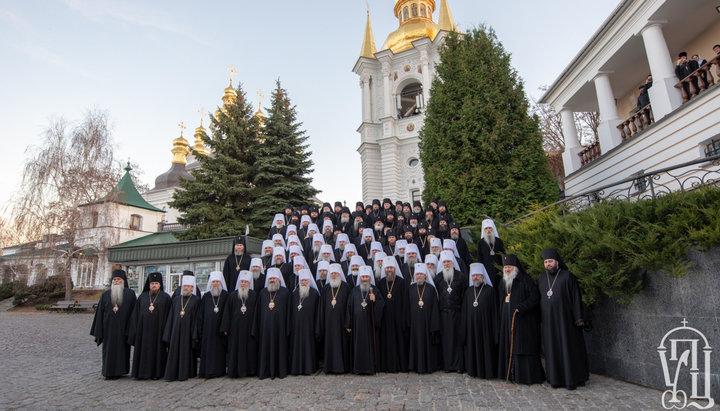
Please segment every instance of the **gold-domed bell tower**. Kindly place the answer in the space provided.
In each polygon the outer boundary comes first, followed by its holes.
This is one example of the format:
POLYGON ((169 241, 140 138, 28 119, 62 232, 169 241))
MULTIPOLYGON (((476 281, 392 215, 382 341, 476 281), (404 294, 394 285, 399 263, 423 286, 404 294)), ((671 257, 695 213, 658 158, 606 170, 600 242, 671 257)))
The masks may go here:
POLYGON ((222 98, 223 106, 216 110, 215 115, 216 120, 220 110, 227 115, 227 109, 233 102, 237 97, 237 93, 234 89, 232 85, 232 77, 236 72, 233 65, 226 67, 230 74, 229 86, 224 89, 224 93, 222 98))
POLYGON ((434 0, 397 0, 394 9, 394 13, 399 22, 399 28, 388 35, 382 50, 389 49, 395 54, 412 48, 413 41, 428 37, 433 41, 439 30, 438 25, 433 21, 432 16, 435 10, 436 5, 434 0))
POLYGON ((188 148, 189 145, 187 140, 183 136, 183 131, 186 127, 182 121, 179 125, 181 132, 179 137, 173 140, 173 149, 171 150, 173 157, 172 163, 182 164, 186 164, 186 158, 189 151, 188 148))

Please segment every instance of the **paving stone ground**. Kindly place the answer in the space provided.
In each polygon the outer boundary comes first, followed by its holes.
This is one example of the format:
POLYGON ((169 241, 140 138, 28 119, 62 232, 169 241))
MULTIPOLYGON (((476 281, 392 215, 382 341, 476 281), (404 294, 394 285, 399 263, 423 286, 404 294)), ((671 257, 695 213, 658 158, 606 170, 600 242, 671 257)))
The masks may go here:
POLYGON ((651 389, 593 374, 586 386, 573 391, 551 388, 548 384, 529 386, 505 386, 502 381, 475 379, 463 374, 437 372, 429 375, 405 374, 379 374, 375 376, 334 375, 294 376, 279 380, 237 379, 192 379, 184 382, 140 381, 124 378, 114 381, 105 381, 100 372, 100 351, 89 334, 92 314, 20 313, 9 311, 0 314, 0 409, 71 409, 75 410, 174 409, 311 409, 315 410, 356 409, 407 409, 416 410, 499 409, 659 409, 661 392, 651 389))

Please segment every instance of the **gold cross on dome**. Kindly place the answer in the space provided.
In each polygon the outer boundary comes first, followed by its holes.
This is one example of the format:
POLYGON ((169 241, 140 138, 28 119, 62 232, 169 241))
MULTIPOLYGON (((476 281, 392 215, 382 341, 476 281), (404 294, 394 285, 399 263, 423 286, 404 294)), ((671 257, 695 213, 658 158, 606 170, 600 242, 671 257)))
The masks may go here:
POLYGON ((199 113, 201 117, 200 122, 200 127, 204 126, 203 125, 203 121, 205 113, 204 112, 204 107, 201 106, 197 113, 199 113))
POLYGON ((230 74, 230 79, 232 82, 232 78, 235 73, 236 75, 236 72, 234 68, 234 65, 230 65, 226 67, 226 68, 230 74))
POLYGON ((183 130, 186 129, 186 125, 185 127, 184 122, 181 121, 178 125, 180 127, 181 131, 181 138, 183 134, 183 130))
POLYGON ((262 105, 262 100, 264 97, 264 95, 262 89, 260 89, 257 93, 257 94, 259 98, 259 107, 263 106, 262 105))

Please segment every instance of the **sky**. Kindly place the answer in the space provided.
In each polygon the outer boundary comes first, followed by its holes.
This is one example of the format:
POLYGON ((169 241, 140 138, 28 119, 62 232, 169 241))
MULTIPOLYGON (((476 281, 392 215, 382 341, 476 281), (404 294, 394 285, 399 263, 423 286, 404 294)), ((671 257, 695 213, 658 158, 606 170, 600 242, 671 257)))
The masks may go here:
MULTIPOLYGON (((109 116, 118 158, 139 164, 140 180, 152 187, 156 176, 170 168, 172 140, 180 134, 179 122, 186 124, 185 137, 193 144, 193 131, 200 123, 200 109, 214 113, 228 84, 228 65, 235 67, 234 86, 239 81, 256 110, 261 89, 267 97, 279 78, 297 109, 298 119, 303 123, 314 163, 313 182, 322 201, 346 201, 349 205, 362 198, 358 127, 361 121, 361 91, 358 77, 351 71, 360 53, 368 7, 377 48, 381 48, 388 34, 397 28, 393 0, 319 0, 211 1, 3 0, 0 4, 0 192, 0 215, 8 215, 5 207, 19 189, 28 146, 40 145, 44 129, 56 118, 78 122, 89 109, 101 109, 109 116)), ((447 0, 460 31, 484 24, 493 28, 511 57, 530 98, 540 98, 539 86, 552 84, 618 4, 618 0, 447 0)), ((266 96, 261 106, 270 105, 266 96)))

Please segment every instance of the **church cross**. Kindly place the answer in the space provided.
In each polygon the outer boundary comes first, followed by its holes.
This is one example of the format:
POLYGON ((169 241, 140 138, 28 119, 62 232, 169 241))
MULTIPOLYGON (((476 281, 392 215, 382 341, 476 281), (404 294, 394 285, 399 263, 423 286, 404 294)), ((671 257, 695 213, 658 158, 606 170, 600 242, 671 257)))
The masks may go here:
POLYGON ((180 127, 181 131, 181 138, 183 134, 183 130, 186 129, 186 125, 185 127, 184 122, 181 121, 178 125, 180 127))
POLYGON ((203 109, 202 105, 198 111, 199 115, 200 113, 201 118, 200 123, 200 127, 204 126, 203 125, 204 114, 204 107, 203 109))
POLYGON ((233 76, 236 72, 234 68, 234 65, 229 65, 231 66, 227 66, 226 68, 230 74, 230 79, 232 82, 232 78, 233 76))
POLYGON ((680 322, 682 323, 684 327, 686 327, 688 323, 688 322, 684 317, 683 321, 680 322))

